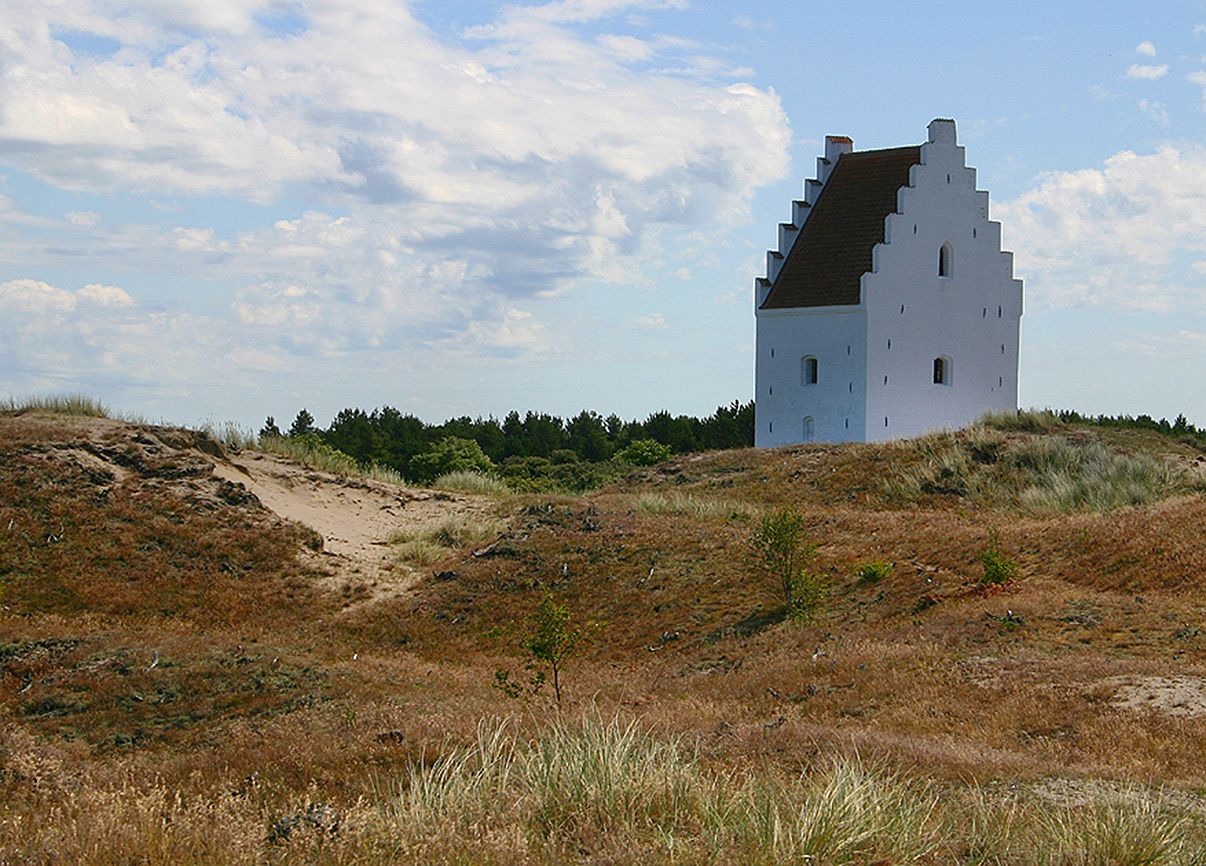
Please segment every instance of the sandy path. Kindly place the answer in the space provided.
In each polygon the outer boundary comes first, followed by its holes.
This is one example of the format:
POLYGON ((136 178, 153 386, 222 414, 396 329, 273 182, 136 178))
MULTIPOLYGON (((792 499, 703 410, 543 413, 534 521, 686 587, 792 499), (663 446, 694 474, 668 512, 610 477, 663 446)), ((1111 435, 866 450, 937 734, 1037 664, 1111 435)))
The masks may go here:
POLYGON ((248 488, 264 506, 283 518, 304 524, 318 532, 324 539, 323 559, 332 577, 368 580, 378 591, 374 595, 389 594, 406 589, 420 576, 414 569, 398 563, 388 538, 398 530, 419 531, 432 527, 449 518, 486 516, 493 506, 489 499, 452 493, 398 487, 365 479, 345 478, 305 468, 269 454, 246 451, 215 463, 215 475, 248 488))

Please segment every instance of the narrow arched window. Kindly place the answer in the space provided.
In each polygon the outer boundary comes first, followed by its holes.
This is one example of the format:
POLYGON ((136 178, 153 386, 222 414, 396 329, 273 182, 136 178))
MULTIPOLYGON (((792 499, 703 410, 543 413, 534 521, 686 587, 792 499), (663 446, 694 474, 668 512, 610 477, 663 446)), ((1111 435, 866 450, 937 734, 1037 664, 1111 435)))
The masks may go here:
POLYGON ((801 380, 803 385, 813 385, 817 384, 819 371, 818 360, 815 356, 806 356, 802 358, 801 367, 801 380))
POLYGON ((953 249, 950 243, 945 243, 940 247, 938 261, 938 277, 948 277, 952 276, 953 264, 953 249))
POLYGON ((950 385, 952 378, 952 366, 950 358, 944 356, 940 356, 933 359, 933 383, 937 385, 950 385))
POLYGON ((807 442, 811 442, 815 440, 815 419, 811 416, 803 417, 802 432, 802 441, 807 442))

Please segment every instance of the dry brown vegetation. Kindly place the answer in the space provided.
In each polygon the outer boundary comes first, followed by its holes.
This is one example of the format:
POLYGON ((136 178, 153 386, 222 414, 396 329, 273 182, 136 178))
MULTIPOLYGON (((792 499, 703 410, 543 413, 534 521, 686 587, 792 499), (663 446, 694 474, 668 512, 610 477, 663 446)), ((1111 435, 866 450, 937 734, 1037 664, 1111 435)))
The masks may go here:
MULTIPOLYGON (((404 575, 353 562, 358 546, 284 520, 237 480, 256 465, 204 434, 76 415, 10 411, 0 421, 0 862, 115 863, 1203 863, 1206 775, 1206 542, 1200 454, 1159 439, 1073 430, 979 430, 903 443, 721 452, 683 457, 590 496, 499 498, 361 487, 314 470, 290 476, 333 510, 360 496, 403 541, 430 543, 439 554, 404 575), (1034 476, 1019 459, 1051 438, 1159 464, 1138 506, 1034 508, 1034 476), (785 622, 772 589, 751 579, 749 538, 758 514, 787 504, 801 511, 832 593, 807 625, 785 622), (492 687, 493 671, 523 666, 519 641, 539 600, 552 591, 589 635, 567 667, 567 704, 558 715, 548 698, 513 702, 492 687), (993 537, 1020 570, 1005 586, 983 586, 979 556, 993 537), (895 564, 879 581, 859 578, 869 561, 895 564)), ((382 533, 381 557, 397 556, 382 533)))

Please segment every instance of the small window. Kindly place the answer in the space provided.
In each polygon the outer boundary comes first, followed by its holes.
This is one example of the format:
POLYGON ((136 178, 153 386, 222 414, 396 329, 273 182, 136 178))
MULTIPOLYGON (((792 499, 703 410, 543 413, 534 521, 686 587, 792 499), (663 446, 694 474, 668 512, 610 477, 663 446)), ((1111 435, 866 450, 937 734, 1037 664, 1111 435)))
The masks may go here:
POLYGON ((851 345, 848 344, 847 349, 847 354, 849 357, 852 353, 852 349, 851 345))
POLYGON ((913 229, 913 234, 916 235, 918 231, 918 227, 917 224, 914 224, 913 229))
POLYGON ((973 238, 976 238, 977 236, 977 232, 976 228, 973 228, 973 238))
POLYGON ((903 303, 900 308, 900 314, 904 315, 906 307, 903 303))
POLYGON ((885 427, 889 427, 889 420, 887 416, 886 415, 884 421, 885 427))
POLYGON ((987 313, 987 309, 986 306, 983 310, 982 314, 982 318, 986 318, 987 313))
POLYGON ((887 341, 886 346, 887 344, 887 349, 890 350, 892 345, 892 342, 890 338, 887 341))
POLYGON ((933 383, 937 385, 950 385, 952 378, 952 365, 950 359, 944 356, 938 356, 933 361, 933 383))
POLYGON ((774 348, 770 348, 770 357, 773 358, 775 357, 775 352, 774 348))
POLYGON ((772 395, 773 395, 773 386, 770 386, 769 389, 769 394, 772 395))
POLYGON ((848 392, 852 394, 853 392, 853 384, 851 381, 848 385, 848 392))
POLYGON ((885 375, 883 379, 883 384, 886 385, 889 383, 889 376, 885 375))
POLYGON ((845 429, 849 429, 849 420, 847 417, 845 420, 845 429))
POLYGON ((998 308, 998 318, 1001 318, 1003 314, 1003 309, 1000 305, 998 308))
POLYGON ((773 422, 768 422, 768 432, 773 433, 773 422))
POLYGON ((950 243, 945 243, 940 247, 938 261, 938 276, 948 278, 952 276, 953 266, 953 249, 950 243))
POLYGON ((1001 344, 1001 354, 1004 355, 1006 350, 1005 344, 1001 344))
POLYGON ((814 356, 805 356, 802 360, 802 366, 801 373, 803 385, 815 385, 818 381, 818 359, 814 356))
POLYGON ((803 417, 802 434, 802 441, 807 442, 812 442, 815 438, 815 419, 811 416, 803 417))

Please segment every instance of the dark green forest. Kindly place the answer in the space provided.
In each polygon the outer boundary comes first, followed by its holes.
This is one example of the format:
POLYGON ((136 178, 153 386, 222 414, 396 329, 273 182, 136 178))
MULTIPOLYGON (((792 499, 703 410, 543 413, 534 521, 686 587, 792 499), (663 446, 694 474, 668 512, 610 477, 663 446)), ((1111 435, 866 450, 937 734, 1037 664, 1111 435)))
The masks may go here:
POLYGON ((461 416, 436 425, 388 406, 367 412, 354 407, 340 411, 326 429, 318 428, 311 413, 303 408, 284 431, 270 415, 259 435, 263 436, 311 437, 350 456, 363 466, 375 464, 393 469, 409 479, 425 482, 449 469, 472 468, 497 474, 519 489, 539 489, 555 486, 579 490, 594 486, 635 465, 647 465, 683 452, 752 447, 754 431, 754 402, 734 402, 703 418, 658 411, 639 422, 585 410, 568 419, 541 412, 510 412, 502 419, 461 416))

